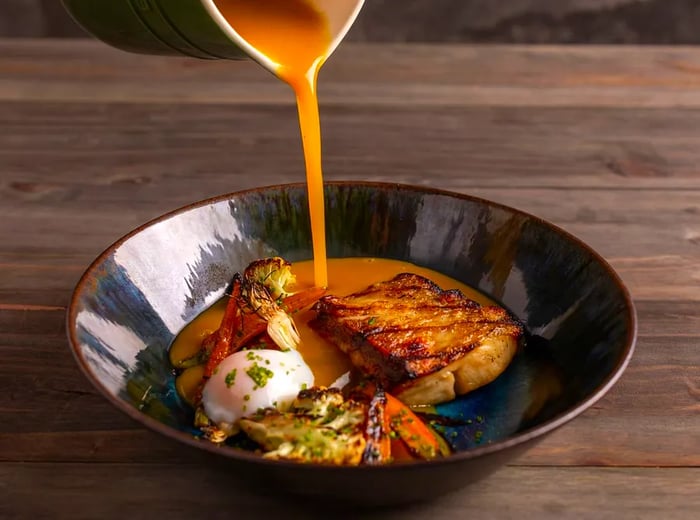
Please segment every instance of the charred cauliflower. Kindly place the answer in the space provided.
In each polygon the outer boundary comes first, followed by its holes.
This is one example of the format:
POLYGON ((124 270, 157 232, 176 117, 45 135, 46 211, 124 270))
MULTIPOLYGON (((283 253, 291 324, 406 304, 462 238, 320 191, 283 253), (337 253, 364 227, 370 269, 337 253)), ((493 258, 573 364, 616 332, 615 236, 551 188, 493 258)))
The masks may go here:
POLYGON ((301 392, 288 412, 283 413, 273 409, 267 409, 254 416, 241 420, 240 427, 250 438, 261 446, 266 458, 287 460, 310 463, 323 463, 341 465, 357 465, 361 462, 365 448, 364 427, 366 420, 367 406, 351 399, 345 400, 338 389, 313 388, 301 392))
POLYGON ((285 297, 291 294, 290 290, 296 282, 296 278, 291 269, 291 263, 280 257, 271 257, 254 261, 248 265, 244 272, 243 276, 246 283, 256 282, 265 286, 273 299, 277 300, 285 297))

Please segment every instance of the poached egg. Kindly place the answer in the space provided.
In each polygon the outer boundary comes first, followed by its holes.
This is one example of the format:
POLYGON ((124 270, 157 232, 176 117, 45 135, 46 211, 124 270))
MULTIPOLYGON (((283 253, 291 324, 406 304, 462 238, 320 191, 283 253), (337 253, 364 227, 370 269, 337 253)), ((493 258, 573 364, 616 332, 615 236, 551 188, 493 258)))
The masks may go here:
POLYGON ((255 413, 260 409, 272 407, 284 412, 289 408, 300 391, 314 385, 314 375, 297 350, 280 351, 265 349, 236 352, 223 360, 203 388, 202 403, 206 415, 221 429, 230 434, 238 430, 237 423, 241 418, 255 413))

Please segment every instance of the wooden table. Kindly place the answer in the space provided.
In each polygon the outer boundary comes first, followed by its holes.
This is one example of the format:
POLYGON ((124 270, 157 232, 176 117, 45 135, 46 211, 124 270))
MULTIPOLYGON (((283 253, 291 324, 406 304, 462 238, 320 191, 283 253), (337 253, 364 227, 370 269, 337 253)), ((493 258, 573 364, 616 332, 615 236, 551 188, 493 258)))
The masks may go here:
MULTIPOLYGON (((367 516, 394 518, 562 518, 700 518, 700 50, 685 48, 616 48, 347 45, 342 46, 323 71, 320 84, 327 179, 385 180, 430 185, 493 199, 549 219, 585 240, 609 260, 630 287, 638 309, 640 328, 636 354, 620 383, 601 402, 479 486, 423 506, 367 516)), ((308 510, 222 486, 222 471, 204 465, 197 454, 177 447, 127 419, 102 399, 79 372, 68 348, 64 326, 66 304, 81 273, 103 248, 144 221, 196 200, 244 188, 304 179, 294 102, 288 89, 252 63, 228 63, 128 55, 92 41, 0 41, 0 462, 0 518, 183 517, 235 515, 239 518, 304 517, 308 510)))

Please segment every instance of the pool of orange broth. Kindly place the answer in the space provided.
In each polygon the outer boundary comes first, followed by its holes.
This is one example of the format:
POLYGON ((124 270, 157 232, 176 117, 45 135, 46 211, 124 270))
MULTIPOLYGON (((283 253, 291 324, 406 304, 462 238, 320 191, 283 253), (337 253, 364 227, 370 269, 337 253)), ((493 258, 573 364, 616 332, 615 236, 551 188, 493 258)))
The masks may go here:
MULTIPOLYGON (((375 258, 327 259, 329 282, 327 294, 345 296, 364 289, 371 284, 388 280, 401 273, 410 272, 424 276, 445 290, 459 289, 468 297, 483 305, 494 305, 493 301, 473 288, 438 272, 401 261, 375 258)), ((295 314, 293 318, 298 328, 301 339, 298 349, 314 374, 315 385, 328 387, 352 367, 347 356, 332 344, 324 339, 309 327, 308 323, 316 314, 310 307, 295 314)), ((175 367, 179 362, 196 354, 204 338, 217 329, 223 317, 226 301, 222 299, 199 315, 182 330, 173 342, 170 351, 170 360, 175 367)), ((187 402, 191 403, 203 376, 203 365, 184 370, 176 380, 177 391, 187 402)), ((309 260, 292 264, 292 270, 297 280, 294 290, 300 290, 314 286, 314 262, 309 260)))

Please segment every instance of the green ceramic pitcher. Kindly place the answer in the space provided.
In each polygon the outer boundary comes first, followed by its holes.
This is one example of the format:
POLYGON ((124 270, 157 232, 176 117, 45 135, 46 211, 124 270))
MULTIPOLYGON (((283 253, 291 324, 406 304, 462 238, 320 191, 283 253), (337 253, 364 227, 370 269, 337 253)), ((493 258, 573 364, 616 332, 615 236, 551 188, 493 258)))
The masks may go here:
MULTIPOLYGON (((63 0, 63 4, 75 20, 88 32, 111 46, 130 52, 150 54, 187 56, 208 59, 242 59, 251 56, 269 69, 273 65, 235 32, 235 20, 230 23, 223 17, 214 0, 63 0)), ((353 23, 365 0, 309 0, 327 15, 333 39, 329 54, 336 48, 353 23)))

